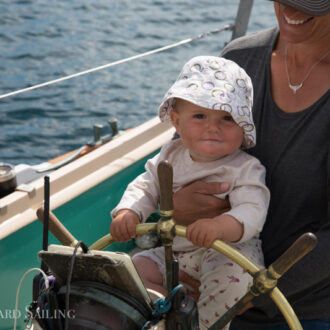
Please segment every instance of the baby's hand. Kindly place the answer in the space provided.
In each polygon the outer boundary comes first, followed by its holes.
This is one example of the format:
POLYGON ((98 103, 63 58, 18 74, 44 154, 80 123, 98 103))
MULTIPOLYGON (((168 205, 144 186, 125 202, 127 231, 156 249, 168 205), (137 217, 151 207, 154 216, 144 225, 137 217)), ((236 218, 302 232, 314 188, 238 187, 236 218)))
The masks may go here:
POLYGON ((187 239, 191 241, 192 243, 201 247, 210 247, 212 243, 215 239, 222 239, 222 234, 217 229, 215 225, 215 220, 210 218, 206 219, 200 219, 196 221, 187 227, 186 236, 187 234, 187 239))
POLYGON ((189 240, 196 245, 203 247, 210 247, 215 239, 219 239, 224 241, 235 242, 239 241, 242 237, 244 232, 244 225, 231 215, 225 214, 217 217, 213 218, 200 219, 188 226, 186 232, 188 240, 189 240))
POLYGON ((113 238, 117 241, 127 241, 131 239, 131 238, 135 236, 135 233, 136 225, 140 223, 140 221, 138 215, 134 212, 130 210, 125 209, 119 211, 116 216, 112 222, 110 226, 110 232, 113 238))

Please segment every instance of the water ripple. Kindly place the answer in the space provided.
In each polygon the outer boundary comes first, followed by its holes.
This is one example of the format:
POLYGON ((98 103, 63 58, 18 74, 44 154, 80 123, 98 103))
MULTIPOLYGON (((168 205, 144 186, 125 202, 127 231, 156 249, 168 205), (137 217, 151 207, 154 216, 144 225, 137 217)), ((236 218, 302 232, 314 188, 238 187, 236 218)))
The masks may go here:
MULTIPOLYGON (((98 66, 204 33, 223 26, 234 19, 237 9, 238 0, 222 0, 188 1, 184 0, 96 1, 82 0, 78 1, 64 1, 1 0, 0 5, 0 76, 0 94, 37 84, 98 66)), ((33 164, 50 159, 76 148, 92 139, 92 127, 94 123, 101 123, 106 126, 108 117, 117 117, 121 130, 135 126, 156 115, 159 102, 170 85, 177 76, 184 62, 193 56, 203 54, 218 55, 223 45, 230 37, 230 32, 225 33, 156 55, 128 63, 39 90, 6 99, 0 101, 0 123, 1 127, 0 150, 0 161, 16 164, 23 162, 33 164)), ((274 25, 275 21, 271 1, 256 0, 248 30, 253 31, 274 25)))

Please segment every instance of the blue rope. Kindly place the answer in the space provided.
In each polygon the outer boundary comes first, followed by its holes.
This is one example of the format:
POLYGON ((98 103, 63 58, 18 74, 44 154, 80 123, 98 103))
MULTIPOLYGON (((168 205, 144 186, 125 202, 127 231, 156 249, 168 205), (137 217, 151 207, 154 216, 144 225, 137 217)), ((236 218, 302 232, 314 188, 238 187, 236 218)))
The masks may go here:
MULTIPOLYGON (((152 313, 153 316, 156 317, 160 316, 162 314, 168 313, 171 308, 172 304, 172 300, 177 291, 183 287, 181 283, 174 288, 166 298, 159 298, 154 304, 155 309, 152 313)), ((152 323, 152 321, 147 321, 145 325, 143 326, 142 330, 148 329, 149 327, 152 323)))

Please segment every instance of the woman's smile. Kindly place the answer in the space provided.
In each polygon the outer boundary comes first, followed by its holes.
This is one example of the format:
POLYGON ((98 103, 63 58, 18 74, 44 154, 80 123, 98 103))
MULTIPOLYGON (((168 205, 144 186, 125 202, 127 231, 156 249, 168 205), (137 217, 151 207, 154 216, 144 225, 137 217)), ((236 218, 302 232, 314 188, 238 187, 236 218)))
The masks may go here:
POLYGON ((287 23, 291 25, 301 25, 306 23, 313 19, 313 17, 310 17, 306 19, 302 20, 303 19, 297 20, 291 19, 287 16, 285 14, 283 15, 286 22, 287 23))
POLYGON ((294 9, 284 5, 282 7, 282 14, 283 22, 292 27, 299 27, 306 24, 311 21, 314 17, 300 12, 294 9))

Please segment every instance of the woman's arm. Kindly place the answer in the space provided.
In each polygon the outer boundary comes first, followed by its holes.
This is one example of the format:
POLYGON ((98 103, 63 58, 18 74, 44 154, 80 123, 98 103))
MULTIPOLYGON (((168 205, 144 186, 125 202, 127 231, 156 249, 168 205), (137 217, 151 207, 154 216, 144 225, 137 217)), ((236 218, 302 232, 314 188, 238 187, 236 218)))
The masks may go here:
POLYGON ((221 194, 227 192, 230 186, 229 183, 209 182, 197 181, 183 188, 174 194, 173 198, 174 206, 174 218, 177 224, 187 226, 199 219, 204 218, 212 218, 229 210, 230 206, 228 199, 222 200, 212 195, 217 194, 221 194))

